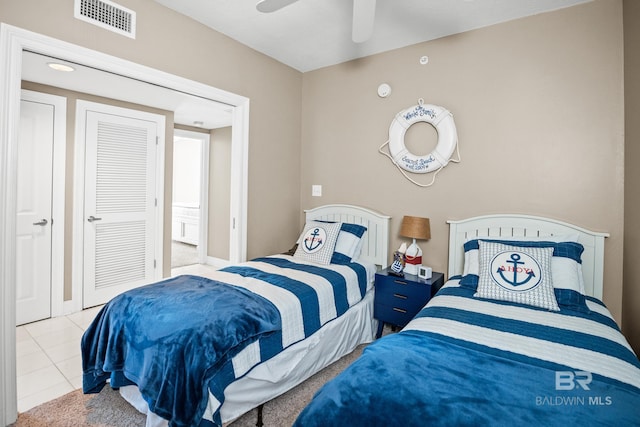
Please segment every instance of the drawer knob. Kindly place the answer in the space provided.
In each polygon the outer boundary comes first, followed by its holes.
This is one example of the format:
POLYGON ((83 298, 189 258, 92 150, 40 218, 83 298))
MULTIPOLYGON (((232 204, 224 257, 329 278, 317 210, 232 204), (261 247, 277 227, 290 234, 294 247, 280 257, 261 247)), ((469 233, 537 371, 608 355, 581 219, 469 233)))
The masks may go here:
POLYGON ((404 299, 406 300, 408 297, 404 295, 395 293, 393 296, 397 298, 404 299))
POLYGON ((397 312, 399 312, 405 314, 407 313, 407 310, 402 309, 394 307, 393 310, 397 312))

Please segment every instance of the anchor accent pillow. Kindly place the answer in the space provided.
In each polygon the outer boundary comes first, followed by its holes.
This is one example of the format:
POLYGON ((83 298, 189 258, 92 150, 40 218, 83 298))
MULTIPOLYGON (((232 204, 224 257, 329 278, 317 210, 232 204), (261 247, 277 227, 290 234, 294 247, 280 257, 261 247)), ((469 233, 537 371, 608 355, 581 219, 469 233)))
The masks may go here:
POLYGON ((479 245, 479 255, 480 267, 478 285, 475 297, 513 302, 538 307, 553 311, 560 311, 554 292, 551 273, 551 261, 553 253, 553 247, 522 247, 493 242, 487 242, 480 240, 479 245))
POLYGON ((551 268, 553 286, 558 304, 563 307, 587 313, 589 312, 584 296, 585 292, 581 261, 581 256, 584 250, 583 246, 575 241, 572 236, 552 237, 516 241, 499 238, 486 238, 469 240, 464 244, 465 258, 464 273, 459 285, 476 290, 478 284, 479 264, 479 241, 491 241, 521 247, 554 247, 551 268))
POLYGON ((328 265, 330 263, 336 244, 341 225, 340 223, 330 223, 310 221, 305 226, 298 240, 299 242, 294 257, 324 265, 328 265))

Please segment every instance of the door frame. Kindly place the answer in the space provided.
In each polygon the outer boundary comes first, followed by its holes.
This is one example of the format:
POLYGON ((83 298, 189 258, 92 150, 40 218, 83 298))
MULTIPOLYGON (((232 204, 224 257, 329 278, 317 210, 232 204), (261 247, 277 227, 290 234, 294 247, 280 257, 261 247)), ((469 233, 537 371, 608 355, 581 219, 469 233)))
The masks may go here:
POLYGON ((249 128, 249 99, 236 94, 70 43, 0 22, 0 125, 0 206, 4 207, 0 212, 0 299, 4 315, 0 317, 0 377, 0 414, 4 415, 0 425, 9 425, 17 419, 15 316, 16 289, 15 238, 16 180, 17 131, 19 124, 22 54, 24 50, 48 55, 74 62, 209 99, 232 106, 232 173, 231 206, 232 238, 230 242, 230 257, 233 262, 246 260, 247 240, 247 184, 249 128))
MULTIPOLYGON (((210 153, 210 134, 207 133, 175 128, 173 133, 174 141, 176 136, 181 136, 186 138, 197 139, 201 141, 200 160, 200 192, 199 199, 200 207, 199 224, 198 247, 198 263, 203 264, 207 264, 208 242, 208 216, 209 194, 209 175, 210 163, 209 159, 210 153)), ((171 202, 173 204, 173 197, 171 202)))
POLYGON ((65 178, 66 156, 66 133, 67 99, 61 96, 23 89, 21 93, 21 99, 32 102, 39 102, 54 105, 54 118, 52 186, 52 208, 51 217, 54 221, 51 226, 51 317, 63 315, 64 291, 64 262, 65 240, 65 178))

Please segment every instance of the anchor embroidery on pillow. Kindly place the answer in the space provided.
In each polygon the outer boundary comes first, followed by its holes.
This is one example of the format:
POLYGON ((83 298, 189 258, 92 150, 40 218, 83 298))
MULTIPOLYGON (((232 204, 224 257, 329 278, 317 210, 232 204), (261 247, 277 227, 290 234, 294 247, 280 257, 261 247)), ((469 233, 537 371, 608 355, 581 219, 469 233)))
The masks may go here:
POLYGON ((498 253, 492 260, 490 269, 492 278, 495 283, 504 288, 511 291, 527 291, 537 287, 540 283, 542 277, 541 272, 541 267, 537 260, 525 253, 508 251, 498 253))
POLYGON ((322 248, 326 239, 326 232, 323 228, 318 227, 310 229, 305 236, 303 242, 304 248, 307 253, 312 253, 316 252, 322 248))

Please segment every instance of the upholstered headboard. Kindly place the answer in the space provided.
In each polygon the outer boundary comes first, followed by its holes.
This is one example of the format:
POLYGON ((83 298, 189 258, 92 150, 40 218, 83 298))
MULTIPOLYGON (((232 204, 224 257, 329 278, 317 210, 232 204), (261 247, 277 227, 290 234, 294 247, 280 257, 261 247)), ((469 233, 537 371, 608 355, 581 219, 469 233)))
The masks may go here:
POLYGON ((347 222, 362 225, 367 227, 367 233, 364 235, 361 255, 361 259, 369 261, 383 268, 388 265, 389 229, 390 217, 369 209, 357 206, 341 204, 333 204, 305 210, 306 220, 319 220, 341 222, 347 222))
POLYGON ((449 258, 448 273, 449 277, 462 273, 463 269, 464 255, 463 245, 467 240, 479 237, 520 237, 524 236, 541 237, 563 235, 578 235, 578 242, 584 246, 584 251, 582 255, 582 267, 586 293, 602 300, 603 288, 604 250, 604 239, 610 235, 606 233, 590 231, 575 225, 548 218, 514 214, 499 214, 482 216, 461 220, 450 220, 446 222, 450 225, 449 244, 449 258))

